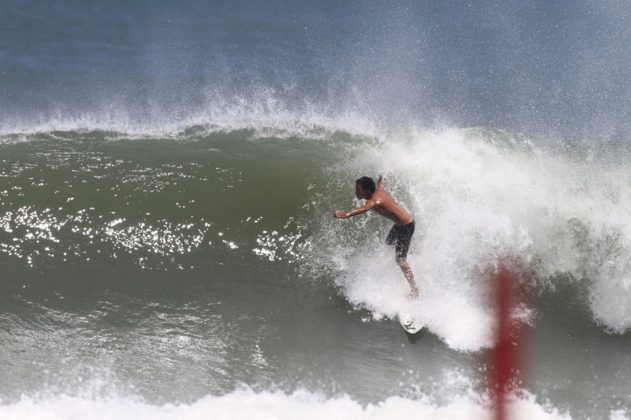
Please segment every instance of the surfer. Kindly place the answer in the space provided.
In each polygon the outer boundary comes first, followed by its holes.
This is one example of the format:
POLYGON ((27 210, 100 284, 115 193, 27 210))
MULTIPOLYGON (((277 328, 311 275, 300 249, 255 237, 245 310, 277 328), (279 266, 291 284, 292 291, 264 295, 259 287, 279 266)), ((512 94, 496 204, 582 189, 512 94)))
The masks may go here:
POLYGON ((380 176, 376 185, 372 178, 365 176, 356 180, 356 195, 358 199, 366 200, 365 204, 361 207, 345 212, 337 210, 334 213, 334 217, 340 219, 344 219, 368 212, 369 210, 373 210, 379 214, 391 220, 395 223, 386 237, 386 243, 389 245, 395 245, 395 259, 399 265, 411 289, 410 298, 418 298, 419 292, 415 282, 413 273, 409 264, 406 259, 408 251, 415 228, 414 220, 412 215, 400 207, 384 189, 383 177, 380 176))

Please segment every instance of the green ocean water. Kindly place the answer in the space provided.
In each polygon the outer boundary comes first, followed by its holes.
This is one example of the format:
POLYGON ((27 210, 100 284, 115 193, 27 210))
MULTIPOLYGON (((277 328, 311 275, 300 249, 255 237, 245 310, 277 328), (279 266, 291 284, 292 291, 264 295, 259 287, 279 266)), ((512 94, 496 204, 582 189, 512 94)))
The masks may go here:
MULTIPOLYGON (((597 293, 604 287, 610 302, 619 287, 611 276, 599 285, 598 275, 616 275, 603 262, 626 247, 620 225, 613 232, 595 225, 599 218, 552 218, 553 226, 543 233, 518 211, 523 195, 515 192, 491 210, 512 215, 514 224, 523 224, 508 236, 496 230, 489 245, 482 233, 466 233, 475 226, 493 231, 477 207, 458 206, 459 218, 476 222, 467 229, 453 219, 443 226, 439 216, 450 213, 449 200, 468 200, 477 180, 457 181, 471 164, 497 168, 514 158, 525 172, 486 185, 484 189, 502 188, 506 181, 518 186, 521 178, 540 179, 529 172, 552 147, 504 133, 484 130, 415 134, 394 148, 380 139, 341 131, 318 130, 316 135, 294 134, 270 137, 257 130, 218 131, 196 127, 161 137, 97 131, 54 132, 5 137, 0 149, 0 221, 2 348, 0 354, 7 386, 2 388, 2 401, 12 404, 36 390, 50 396, 90 392, 93 396, 118 394, 139 395, 150 405, 174 401, 192 403, 209 395, 228 395, 244 385, 258 392, 308 390, 332 398, 343 393, 362 403, 378 403, 385 394, 415 399, 430 395, 435 404, 446 404, 467 389, 484 394, 485 373, 489 368, 485 340, 485 277, 435 277, 445 257, 454 268, 476 273, 464 256, 498 242, 532 263, 536 301, 530 317, 529 371, 522 386, 541 400, 580 416, 623 409, 627 403, 628 336, 624 320, 598 306, 597 293), (407 337, 390 309, 403 304, 404 283, 383 240, 390 225, 374 215, 340 224, 331 217, 333 208, 352 208, 353 181, 362 169, 386 172, 390 191, 405 205, 412 205, 420 226, 410 257, 424 295, 416 310, 429 326, 419 337, 407 337), (432 149, 427 165, 409 167, 410 151, 420 147, 432 149), (462 249, 442 247, 435 235, 460 235, 462 249), (430 164, 446 157, 444 171, 432 180, 430 164), (566 259, 547 262, 543 252, 553 250, 566 259), (405 169, 399 173, 388 173, 391 158, 405 169), (437 194, 437 184, 450 191, 447 198, 437 194), (547 245, 535 245, 540 235, 547 235, 547 245), (526 246, 519 230, 529 229, 526 246), (470 307, 453 312, 462 302, 470 307), (594 383, 602 390, 592 393, 594 383)), ((569 191, 582 182, 582 201, 589 209, 590 185, 586 179, 561 180, 569 191)), ((581 162, 581 150, 567 152, 568 169, 581 162)), ((611 154, 606 150, 594 160, 607 162, 611 154)), ((490 254, 480 254, 474 263, 483 264, 490 254)), ((543 190, 558 188, 553 181, 543 190)), ((614 202, 622 205, 622 194, 614 202)))

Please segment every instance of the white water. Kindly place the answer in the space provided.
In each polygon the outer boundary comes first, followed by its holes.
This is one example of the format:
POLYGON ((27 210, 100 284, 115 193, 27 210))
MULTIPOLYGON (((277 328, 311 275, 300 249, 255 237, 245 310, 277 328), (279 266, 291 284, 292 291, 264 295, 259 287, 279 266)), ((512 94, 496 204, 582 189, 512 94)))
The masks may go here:
MULTIPOLYGON (((553 288, 558 274, 569 274, 574 287, 587 288, 593 320, 612 332, 623 333, 631 327, 631 221, 631 168, 625 165, 624 155, 611 154, 608 158, 602 151, 572 150, 557 144, 547 144, 492 131, 448 129, 440 131, 417 131, 390 138, 377 147, 367 148, 339 169, 347 178, 385 173, 387 189, 416 216, 417 227, 409 257, 421 291, 421 299, 413 303, 406 299, 407 286, 394 260, 394 251, 382 242, 391 224, 374 214, 343 221, 324 220, 318 240, 330 256, 327 263, 338 271, 337 281, 352 304, 369 309, 375 318, 393 317, 401 310, 411 311, 452 348, 471 352, 492 345, 493 311, 487 281, 499 262, 511 257, 533 273, 531 283, 536 289, 553 288)), ((348 188, 349 198, 353 194, 351 178, 348 188)))
MULTIPOLYGON (((268 391, 257 393, 250 390, 238 390, 223 396, 209 395, 189 404, 174 404, 154 405, 135 397, 114 395, 101 397, 61 395, 46 397, 22 397, 17 403, 0 405, 0 418, 7 420, 72 420, 79 419, 102 420, 170 420, 198 419, 229 420, 291 420, 295 419, 314 420, 320 419, 333 420, 386 420, 477 419, 484 420, 492 418, 492 411, 487 404, 477 401, 471 396, 454 397, 447 404, 437 404, 426 398, 415 400, 398 397, 391 397, 378 404, 363 405, 344 395, 328 399, 307 391, 299 391, 289 394, 268 391)), ((560 413, 555 409, 538 404, 532 396, 522 399, 512 399, 510 407, 513 420, 571 419, 569 415, 560 413)), ((624 411, 612 413, 612 418, 624 419, 624 411)))

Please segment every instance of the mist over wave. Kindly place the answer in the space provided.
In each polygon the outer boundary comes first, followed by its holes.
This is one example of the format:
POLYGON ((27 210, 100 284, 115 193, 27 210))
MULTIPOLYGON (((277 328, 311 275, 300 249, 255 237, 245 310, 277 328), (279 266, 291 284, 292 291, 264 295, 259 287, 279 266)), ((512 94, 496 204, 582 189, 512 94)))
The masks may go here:
POLYGON ((526 4, 514 0, 497 4, 487 0, 475 6, 451 1, 432 6, 424 2, 295 2, 281 1, 266 5, 249 2, 192 2, 182 8, 165 1, 128 3, 116 1, 106 8, 97 2, 63 2, 48 6, 32 1, 8 1, 5 8, 1 47, 8 53, 0 65, 4 76, 0 82, 2 127, 45 126, 49 121, 92 120, 97 116, 123 125, 153 127, 192 119, 221 104, 264 104, 271 99, 291 110, 314 108, 329 115, 355 113, 373 120, 429 126, 442 122, 459 127, 480 126, 568 137, 627 139, 630 57, 626 48, 631 37, 627 23, 631 9, 620 2, 580 2, 570 8, 540 0, 526 4))

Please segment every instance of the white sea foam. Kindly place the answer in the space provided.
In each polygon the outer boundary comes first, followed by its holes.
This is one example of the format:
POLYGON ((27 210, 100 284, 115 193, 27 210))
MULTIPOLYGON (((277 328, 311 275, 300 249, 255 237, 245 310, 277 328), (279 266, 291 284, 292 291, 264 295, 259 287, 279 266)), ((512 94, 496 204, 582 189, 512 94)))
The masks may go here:
MULTIPOLYGON (((206 396, 189 404, 171 404, 157 405, 146 402, 139 398, 126 396, 94 397, 61 395, 44 398, 23 397, 16 403, 0 405, 0 417, 7 420, 37 419, 42 420, 68 420, 72 419, 111 420, 211 419, 248 420, 254 419, 267 420, 299 419, 354 420, 369 419, 373 420, 420 419, 475 419, 486 420, 492 418, 492 411, 487 405, 468 396, 458 397, 445 404, 437 404, 423 398, 415 400, 393 396, 377 404, 363 405, 347 396, 328 398, 306 391, 298 391, 291 394, 264 391, 259 393, 249 390, 239 390, 222 396, 206 396)), ((510 404, 511 420, 570 419, 569 415, 561 414, 558 410, 538 404, 532 396, 524 399, 514 398, 510 404)))
POLYGON ((340 168, 343 177, 385 173, 387 189, 416 215, 417 228, 409 258, 421 290, 421 299, 413 303, 406 299, 407 286, 394 261, 394 251, 382 243, 387 229, 379 218, 371 216, 344 221, 324 221, 319 237, 321 249, 333 255, 327 262, 338 271, 337 281, 350 301, 371 311, 375 318, 394 317, 401 310, 411 311, 451 347, 462 350, 477 350, 492 344, 494 317, 488 278, 499 262, 508 258, 516 260, 535 275, 530 279, 534 287, 553 286, 558 274, 570 274, 576 287, 587 288, 593 319, 611 331, 622 333, 631 328, 631 222, 631 172, 622 157, 598 152, 546 144, 493 131, 448 129, 441 131, 416 131, 389 139, 377 147, 368 147, 340 168))

